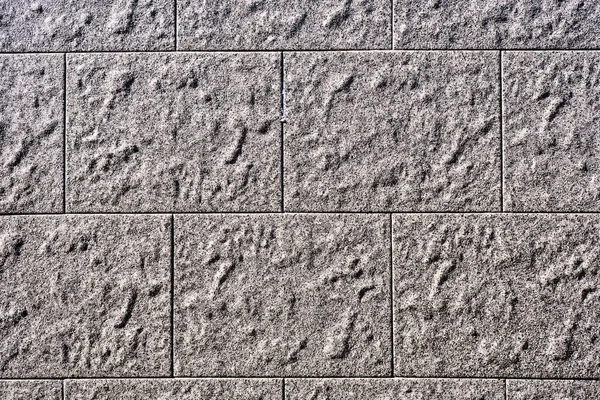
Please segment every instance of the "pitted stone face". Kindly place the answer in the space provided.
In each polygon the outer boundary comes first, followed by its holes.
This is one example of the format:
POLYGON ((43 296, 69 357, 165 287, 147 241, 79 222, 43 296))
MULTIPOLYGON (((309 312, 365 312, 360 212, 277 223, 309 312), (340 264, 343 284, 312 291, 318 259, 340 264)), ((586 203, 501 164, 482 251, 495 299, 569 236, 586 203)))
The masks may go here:
POLYGON ((598 25, 600 10, 600 4, 596 1, 568 0, 499 0, 495 1, 481 0, 394 0, 394 35, 395 49, 589 49, 598 48, 600 44, 598 25))
POLYGON ((185 50, 283 50, 318 49, 322 50, 341 49, 391 49, 391 2, 387 0, 366 0, 362 1, 332 0, 307 1, 303 0, 240 0, 232 1, 210 0, 178 0, 178 48, 185 50))
POLYGON ((174 49, 174 0, 48 0, 26 1, 1 1, 0 6, 0 51, 5 52, 92 51, 120 51, 165 50, 174 49))
POLYGON ((271 215, 177 216, 175 220, 177 249, 175 255, 174 362, 176 374, 211 376, 328 376, 384 376, 391 373, 390 351, 389 218, 383 215, 271 215))
POLYGON ((0 213, 46 213, 63 211, 63 159, 64 117, 63 112, 64 102, 63 55, 45 54, 10 55, 0 54, 0 213))
POLYGON ((130 376, 168 375, 170 366, 169 311, 170 287, 169 273, 170 247, 170 219, 166 216, 3 216, 0 220, 0 327, 0 378, 130 376))

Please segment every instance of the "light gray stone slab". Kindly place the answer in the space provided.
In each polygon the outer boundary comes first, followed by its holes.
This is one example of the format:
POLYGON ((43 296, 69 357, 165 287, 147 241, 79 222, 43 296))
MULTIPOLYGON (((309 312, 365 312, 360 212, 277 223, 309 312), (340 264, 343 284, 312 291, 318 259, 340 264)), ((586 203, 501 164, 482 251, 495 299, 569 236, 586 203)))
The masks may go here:
POLYGON ((507 380, 507 400, 577 400, 600 399, 600 382, 596 381, 556 381, 546 380, 542 381, 538 380, 533 381, 521 380, 507 380))
POLYGON ((72 211, 107 211, 116 212, 139 211, 278 211, 280 207, 280 133, 279 54, 198 54, 138 53, 131 54, 68 55, 67 186, 67 210, 72 211))
POLYGON ((30 213, 59 212, 63 210, 63 89, 63 55, 0 55, 0 212, 26 212, 30 213))
POLYGON ((22 380, 18 381, 0 381, 0 398, 8 400, 61 400, 62 386, 61 381, 39 380, 22 380))
POLYGON ((509 52, 503 56, 504 90, 505 203, 508 210, 521 211, 600 211, 600 142, 598 134, 600 128, 600 52, 509 52))
POLYGON ((391 373, 389 221, 386 215, 271 215, 181 215, 175 217, 175 271, 174 358, 176 374, 190 376, 356 376, 381 376, 391 373))
POLYGON ((66 395, 65 400, 111 400, 115 399, 128 400, 217 400, 242 399, 247 400, 281 400, 282 382, 276 379, 163 379, 111 380, 100 379, 96 380, 66 380, 66 395))
POLYGON ((359 400, 370 399, 419 400, 427 399, 446 400, 504 400, 504 382, 500 380, 452 379, 286 379, 286 400, 304 400, 308 399, 321 400, 359 400))
POLYGON ((391 49, 391 2, 387 0, 326 0, 318 1, 290 0, 241 0, 231 1, 209 0, 179 0, 178 5, 178 48, 185 50, 259 50, 298 49, 391 49))
POLYGON ((8 0, 0 2, 0 51, 31 52, 43 51, 158 50, 173 49, 175 44, 174 11, 174 0, 39 0, 35 1, 8 0))
POLYGON ((170 330, 170 221, 168 216, 36 216, 2 217, 0 221, 0 377, 131 376, 153 376, 169 374, 170 330))
POLYGON ((403 52, 347 53, 287 53, 284 58, 286 103, 284 132, 285 210, 294 211, 487 211, 500 209, 500 200, 499 55, 495 52, 403 52))
POLYGON ((396 49, 408 48, 417 49, 457 49, 461 48, 490 49, 510 48, 529 49, 537 48, 556 49, 594 48, 600 46, 600 3, 594 1, 568 0, 564 1, 548 0, 498 0, 494 1, 482 0, 394 0, 394 39, 396 49))
POLYGON ((544 215, 538 214, 476 215, 394 215, 393 235, 395 346, 395 371, 397 375, 442 376, 486 376, 567 378, 600 376, 599 324, 600 287, 600 217, 593 215, 544 215))

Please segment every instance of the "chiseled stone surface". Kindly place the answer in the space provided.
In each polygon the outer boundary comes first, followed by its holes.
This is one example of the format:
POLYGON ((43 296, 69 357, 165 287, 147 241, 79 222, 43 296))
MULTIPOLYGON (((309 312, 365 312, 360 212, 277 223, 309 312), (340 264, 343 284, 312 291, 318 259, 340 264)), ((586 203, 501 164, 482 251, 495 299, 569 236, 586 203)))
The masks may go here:
POLYGON ((285 383, 286 387, 285 400, 359 400, 370 399, 419 400, 427 399, 446 400, 504 400, 504 382, 500 380, 484 380, 466 379, 462 380, 444 379, 301 379, 288 379, 285 383))
POLYGON ((62 211, 63 205, 63 67, 63 55, 0 55, 0 212, 24 212, 33 213, 62 211))
POLYGON ((505 204, 509 210, 524 211, 600 211, 600 143, 598 136, 600 125, 600 52, 509 52, 503 57, 504 87, 505 204))
POLYGON ((67 211, 146 211, 278 211, 280 207, 279 165, 280 161, 279 55, 267 53, 253 54, 157 54, 131 54, 68 55, 67 128, 67 211))
POLYGON ((326 49, 391 49, 391 2, 387 0, 324 0, 316 1, 294 0, 236 0, 232 1, 210 0, 178 0, 178 48, 185 50, 212 50, 326 49))
POLYGON ((233 399, 256 400, 281 400, 282 382, 276 379, 162 379, 158 380, 139 379, 135 380, 67 380, 65 389, 66 395, 65 400, 111 400, 115 399, 126 400, 228 400, 233 399))
POLYGON ((394 36, 396 49, 406 48, 419 49, 437 48, 442 49, 474 48, 481 49, 520 48, 525 49, 546 48, 594 48, 600 46, 600 2, 579 0, 498 0, 494 1, 482 0, 394 0, 394 36))
POLYGON ((285 209, 291 211, 491 211, 500 209, 499 56, 497 52, 430 52, 334 53, 287 53, 284 58, 286 103, 285 148, 285 209))
POLYGON ((175 217, 175 271, 174 358, 176 374, 211 376, 355 376, 382 376, 391 373, 389 221, 386 215, 344 215, 272 215, 181 215, 175 217))
POLYGON ((0 218, 0 377, 131 376, 168 375, 170 343, 169 333, 170 265, 169 216, 120 216, 24 216, 0 218))
POLYGON ((514 215, 394 215, 393 236, 395 350, 395 371, 397 375, 545 377, 600 377, 600 340, 599 336, 600 280, 600 217, 593 215, 514 215))
POLYGON ((507 380, 507 400, 579 400, 600 399, 600 382, 596 381, 556 381, 546 380, 542 381, 538 380, 507 380))
POLYGON ((175 40, 174 17, 174 0, 39 0, 35 1, 13 0, 0 1, 0 51, 88 51, 111 50, 162 50, 173 49, 175 40))
POLYGON ((0 399, 7 400, 61 400, 62 385, 61 381, 39 380, 21 380, 17 381, 0 381, 0 399))

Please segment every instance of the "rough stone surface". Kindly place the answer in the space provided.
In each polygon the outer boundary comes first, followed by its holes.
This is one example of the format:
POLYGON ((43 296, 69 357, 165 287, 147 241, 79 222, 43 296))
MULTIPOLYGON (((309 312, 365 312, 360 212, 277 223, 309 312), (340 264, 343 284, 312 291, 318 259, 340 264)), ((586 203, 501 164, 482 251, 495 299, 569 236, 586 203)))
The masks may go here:
POLYGON ((600 118, 600 52, 509 53, 504 56, 503 65, 504 74, 505 198, 507 209, 519 211, 600 211, 600 118))
POLYGON ((110 50, 165 50, 174 48, 174 0, 44 0, 31 1, 17 0, 2 0, 0 4, 0 51, 87 51, 110 50))
POLYGON ((394 216, 393 237, 395 343, 395 372, 400 375, 443 376, 571 377, 600 377, 600 316, 597 311, 600 307, 600 236, 600 217, 593 215, 522 215, 416 215, 394 216))
POLYGON ((175 54, 130 54, 76 55, 68 57, 67 182, 67 210, 75 211, 278 211, 280 207, 280 189, 279 54, 175 54))
POLYGON ((169 372, 169 304, 170 294, 169 271, 170 250, 169 245, 169 216, 121 216, 25 216, 0 218, 0 377, 131 376, 163 375, 169 372))
POLYGON ((210 0, 179 0, 178 5, 178 48, 186 50, 221 50, 232 49, 236 50, 301 49, 391 49, 391 2, 387 0, 326 0, 316 1, 294 0, 238 0, 232 1, 210 0))
POLYGON ((508 400, 579 400, 600 399, 600 382, 596 381, 538 381, 516 380, 507 380, 507 388, 508 400))
POLYGON ((440 379, 301 379, 288 379, 286 383, 286 393, 285 400, 361 400, 368 399, 421 400, 425 399, 448 400, 504 400, 504 382, 500 380, 474 380, 468 379, 462 380, 440 379))
POLYGON ((24 381, 0 381, 0 399, 7 400, 61 400, 61 387, 62 385, 60 381, 36 380, 24 381))
POLYGON ((63 55, 0 55, 0 212, 55 212, 62 211, 63 205, 63 68, 63 55))
POLYGON ((175 272, 174 358, 176 374, 211 376, 305 376, 309 375, 382 376, 391 373, 389 224, 387 216, 381 215, 287 215, 175 216, 176 259, 175 272))
POLYGON ((600 3, 596 1, 570 0, 499 0, 495 1, 481 0, 429 0, 425 1, 403 0, 395 0, 394 27, 395 48, 429 49, 433 48, 446 49, 472 48, 485 49, 519 48, 520 49, 593 48, 600 46, 600 3))
POLYGON ((281 400, 282 384, 280 380, 272 379, 189 379, 167 379, 155 380, 139 379, 137 380, 76 380, 66 381, 66 400, 111 400, 115 399, 126 400, 225 400, 235 399, 254 400, 281 400))
POLYGON ((499 54, 492 52, 420 53, 403 52, 399 53, 302 53, 286 54, 284 59, 286 103, 285 148, 285 210, 326 211, 482 211, 500 210, 499 54))

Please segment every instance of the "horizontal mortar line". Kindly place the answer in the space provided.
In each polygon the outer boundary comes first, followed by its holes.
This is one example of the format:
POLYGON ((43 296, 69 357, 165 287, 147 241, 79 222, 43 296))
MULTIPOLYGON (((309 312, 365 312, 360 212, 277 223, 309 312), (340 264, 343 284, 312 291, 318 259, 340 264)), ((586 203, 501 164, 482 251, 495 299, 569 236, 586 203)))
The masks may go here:
POLYGON ((321 53, 336 52, 359 53, 381 52, 388 53, 415 52, 500 52, 498 51, 510 52, 599 52, 600 48, 580 49, 557 48, 553 49, 533 48, 529 49, 509 48, 505 48, 501 49, 497 48, 459 48, 455 49, 441 48, 416 48, 394 49, 347 49, 341 48, 339 49, 264 49, 259 50, 237 49, 226 49, 186 50, 102 50, 80 51, 22 51, 0 52, 0 55, 51 54, 123 54, 149 53, 164 54, 172 54, 176 53, 189 54, 235 53, 321 53))
POLYGON ((0 382, 11 381, 42 380, 50 380, 54 381, 69 380, 162 380, 188 380, 192 379, 213 380, 230 380, 243 379, 254 380, 277 379, 319 379, 370 380, 400 380, 404 379, 425 380, 443 379, 450 380, 520 380, 543 381, 600 381, 600 378, 578 377, 514 377, 496 376, 490 377, 468 376, 396 376, 392 377, 388 376, 383 376, 379 377, 375 376, 189 376, 151 376, 129 377, 106 377, 102 376, 94 377, 39 377, 17 378, 0 378, 0 382))
POLYGON ((379 215, 383 214, 404 215, 600 215, 600 211, 388 211, 293 211, 287 210, 283 212, 279 211, 242 211, 238 212, 220 211, 167 211, 145 212, 126 211, 120 212, 69 212, 65 213, 61 212, 51 213, 0 213, 0 217, 19 216, 75 216, 79 215, 102 216, 122 215, 126 216, 137 215, 155 215, 159 216, 166 215, 271 215, 275 216, 288 215, 350 215, 354 214, 359 215, 379 215))

